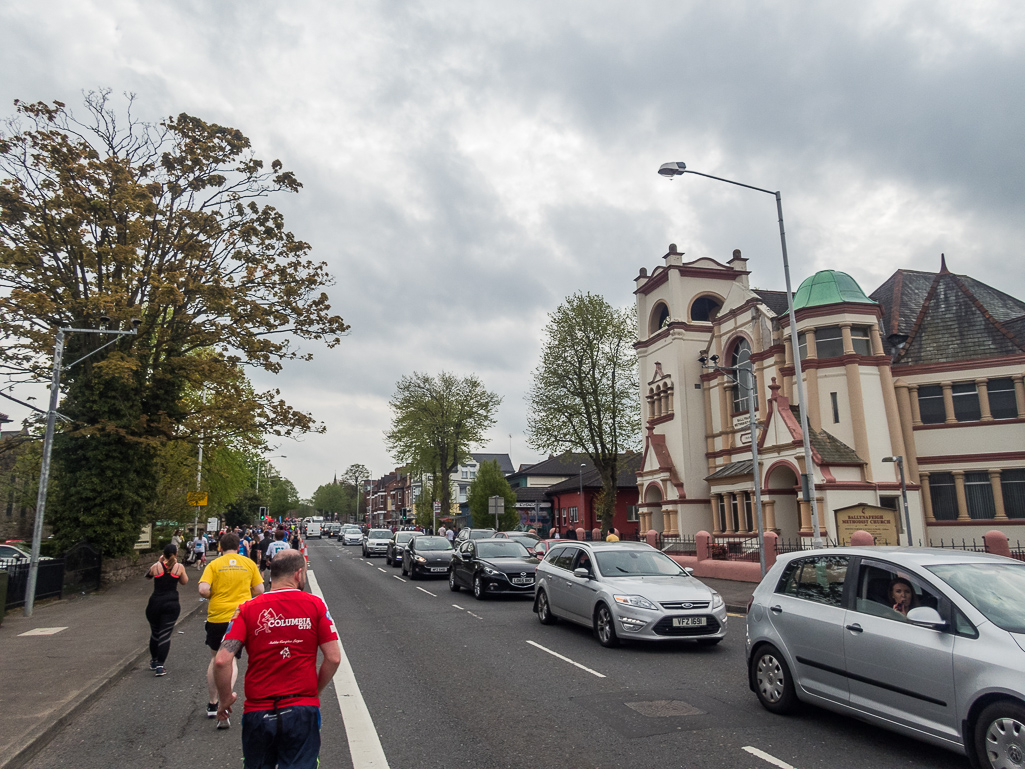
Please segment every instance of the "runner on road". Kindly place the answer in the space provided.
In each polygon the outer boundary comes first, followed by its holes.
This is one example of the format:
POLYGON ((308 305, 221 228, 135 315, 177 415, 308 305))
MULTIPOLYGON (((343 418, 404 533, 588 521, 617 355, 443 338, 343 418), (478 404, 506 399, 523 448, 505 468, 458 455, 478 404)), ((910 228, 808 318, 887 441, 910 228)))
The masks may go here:
POLYGON ((154 580, 154 589, 146 608, 146 616, 151 628, 151 634, 149 646, 151 657, 150 667, 158 677, 165 675, 164 665, 170 649, 171 636, 180 612, 178 584, 188 584, 188 577, 184 565, 177 561, 178 547, 173 543, 165 546, 162 557, 147 571, 146 578, 154 580))
POLYGON ((303 592, 306 575, 305 558, 297 551, 286 549, 271 560, 271 591, 243 603, 236 612, 214 661, 219 705, 217 718, 227 721, 235 701, 233 669, 234 658, 244 647, 248 653, 242 733, 244 769, 315 769, 319 766, 320 734, 320 693, 331 680, 341 661, 341 649, 334 623, 322 598, 303 592), (319 672, 316 665, 318 649, 324 654, 319 672))
MULTIPOLYGON (((245 601, 262 593, 264 589, 263 581, 258 570, 251 559, 240 556, 237 551, 239 540, 236 534, 226 534, 220 538, 221 556, 210 563, 204 571, 198 586, 200 595, 209 600, 206 625, 206 645, 211 649, 211 656, 207 671, 208 699, 207 718, 214 718, 217 714, 217 689, 214 679, 214 659, 230 621, 239 605, 245 601)), ((227 728, 228 720, 219 723, 217 728, 227 728)), ((237 675, 237 664, 232 675, 232 683, 237 675)))

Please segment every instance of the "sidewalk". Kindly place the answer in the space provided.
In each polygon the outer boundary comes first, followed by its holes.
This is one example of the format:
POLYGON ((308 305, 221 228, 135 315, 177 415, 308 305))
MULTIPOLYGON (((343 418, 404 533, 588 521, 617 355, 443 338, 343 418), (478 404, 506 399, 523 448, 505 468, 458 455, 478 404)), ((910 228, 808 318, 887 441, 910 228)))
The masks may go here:
POLYGON ((700 578, 701 582, 720 593, 725 601, 728 612, 747 615, 747 607, 757 583, 709 578, 700 578))
MULTIPOLYGON (((26 761, 98 693, 117 680, 139 660, 148 657, 149 626, 145 616, 145 608, 152 590, 152 583, 141 575, 97 593, 72 595, 60 601, 36 606, 33 618, 25 618, 19 608, 7 613, 0 628, 0 686, 3 690, 3 728, 0 732, 0 769, 13 769, 26 761), (51 635, 23 635, 28 632, 64 628, 51 635)), ((195 585, 200 572, 189 569, 190 583, 180 589, 181 613, 179 622, 207 606, 199 598, 195 585)))

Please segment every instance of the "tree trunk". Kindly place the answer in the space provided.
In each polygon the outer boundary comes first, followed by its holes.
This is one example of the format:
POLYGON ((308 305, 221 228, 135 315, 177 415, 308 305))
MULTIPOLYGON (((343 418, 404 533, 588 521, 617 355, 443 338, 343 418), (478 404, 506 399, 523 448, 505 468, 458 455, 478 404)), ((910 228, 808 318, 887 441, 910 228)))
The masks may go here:
POLYGON ((616 480, 618 475, 617 468, 613 467, 602 472, 603 486, 599 511, 600 515, 602 537, 604 538, 615 527, 613 522, 616 506, 617 487, 616 480))

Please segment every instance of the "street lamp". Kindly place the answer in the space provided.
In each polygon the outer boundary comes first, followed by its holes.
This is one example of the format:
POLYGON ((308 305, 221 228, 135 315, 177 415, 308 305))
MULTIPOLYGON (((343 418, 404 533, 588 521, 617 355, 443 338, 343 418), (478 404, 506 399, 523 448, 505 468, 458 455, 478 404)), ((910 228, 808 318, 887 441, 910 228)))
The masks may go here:
POLYGON ((753 477, 755 496, 760 572, 763 578, 766 571, 764 545, 763 509, 761 494, 761 480, 759 462, 757 424, 755 405, 755 375, 753 362, 749 359, 746 367, 735 367, 719 366, 719 355, 713 355, 709 358, 704 356, 698 358, 703 368, 721 372, 738 386, 744 388, 747 392, 750 437, 752 449, 753 477), (730 371, 736 372, 738 376, 734 377, 726 373, 730 371), (746 382, 739 376, 746 373, 746 382))
POLYGON ((687 169, 686 164, 682 162, 667 162, 660 167, 658 173, 670 179, 687 173, 701 176, 775 196, 777 210, 787 297, 790 329, 802 432, 805 463, 805 471, 802 475, 802 489, 805 500, 811 506, 813 534, 813 547, 820 548, 822 544, 817 503, 814 493, 813 478, 813 463, 808 422, 807 408, 800 355, 800 350, 791 283, 780 192, 756 187, 731 180, 687 169))
POLYGON ((579 470, 579 505, 578 524, 580 520, 580 514, 582 514, 584 509, 584 499, 582 489, 582 474, 583 470, 586 466, 586 463, 581 463, 579 470))
POLYGON ((52 447, 55 429, 61 373, 116 342, 116 338, 81 357, 67 366, 62 367, 65 339, 65 335, 73 332, 81 333, 118 336, 127 335, 137 335, 141 320, 137 318, 131 319, 132 329, 128 331, 115 331, 107 330, 106 326, 111 320, 105 316, 100 319, 103 326, 101 329, 83 329, 68 327, 59 328, 56 335, 49 403, 43 446, 29 569, 24 610, 24 617, 32 617, 38 575, 39 557, 43 527, 50 469, 52 447))
POLYGON ((260 478, 262 466, 267 460, 274 458, 287 458, 287 455, 275 455, 268 457, 262 457, 258 460, 257 467, 256 492, 258 496, 259 490, 260 478))
POLYGON ((882 459, 883 462, 895 463, 898 467, 901 486, 902 500, 903 508, 905 519, 906 532, 908 540, 908 546, 912 548, 913 544, 911 529, 911 523, 908 503, 906 482, 905 478, 903 456, 889 456, 882 459))

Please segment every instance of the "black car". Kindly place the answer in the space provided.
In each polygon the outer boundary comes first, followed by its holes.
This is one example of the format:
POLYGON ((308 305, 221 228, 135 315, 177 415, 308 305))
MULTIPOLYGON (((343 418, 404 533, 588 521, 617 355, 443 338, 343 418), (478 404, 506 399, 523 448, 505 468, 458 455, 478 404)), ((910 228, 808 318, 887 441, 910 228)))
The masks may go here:
POLYGON ((409 540, 416 536, 417 532, 413 531, 398 531, 393 534, 387 546, 386 557, 386 562, 392 566, 399 566, 403 559, 403 551, 409 540))
POLYGON ((477 528, 463 527, 457 534, 455 540, 457 544, 472 539, 476 539, 491 538, 495 536, 497 530, 490 528, 477 528))
POLYGON ((483 600, 491 593, 511 593, 533 595, 536 569, 538 562, 519 542, 502 539, 472 539, 460 543, 452 556, 449 578, 449 589, 456 592, 462 587, 470 588, 477 600, 483 600))
POLYGON ((437 536, 418 535, 409 540, 406 546, 401 563, 403 574, 409 574, 411 580, 431 576, 442 577, 448 574, 451 563, 453 551, 452 545, 445 537, 437 536))

